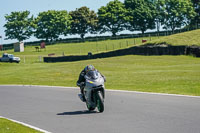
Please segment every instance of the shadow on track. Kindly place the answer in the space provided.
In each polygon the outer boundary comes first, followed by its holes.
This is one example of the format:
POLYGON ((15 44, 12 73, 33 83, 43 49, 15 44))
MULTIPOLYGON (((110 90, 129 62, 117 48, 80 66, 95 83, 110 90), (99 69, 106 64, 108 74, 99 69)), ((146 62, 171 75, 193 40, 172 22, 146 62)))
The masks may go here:
POLYGON ((77 111, 67 112, 59 113, 56 115, 77 115, 90 114, 99 113, 96 111, 91 111, 86 110, 82 111, 77 111))

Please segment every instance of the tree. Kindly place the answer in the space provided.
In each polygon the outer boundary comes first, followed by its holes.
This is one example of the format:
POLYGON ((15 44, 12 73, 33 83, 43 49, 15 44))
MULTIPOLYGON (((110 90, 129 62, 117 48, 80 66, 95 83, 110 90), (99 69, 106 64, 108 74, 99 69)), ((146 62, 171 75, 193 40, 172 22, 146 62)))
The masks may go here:
POLYGON ((132 31, 136 30, 140 30, 144 35, 144 32, 148 29, 155 29, 155 22, 156 10, 154 5, 152 1, 148 0, 125 0, 124 5, 125 3, 125 6, 128 10, 129 21, 128 19, 129 25, 128 30, 132 31))
POLYGON ((199 27, 200 25, 200 0, 191 0, 193 4, 194 9, 196 13, 196 15, 192 20, 191 24, 195 26, 195 27, 199 27))
POLYGON ((40 12, 38 16, 36 17, 34 22, 35 26, 35 37, 39 39, 45 39, 47 41, 51 40, 58 39, 60 35, 67 35, 69 32, 70 28, 71 18, 67 11, 62 10, 64 11, 49 10, 49 11, 40 12))
POLYGON ((156 13, 155 17, 156 15, 155 19, 157 31, 158 33, 160 30, 161 24, 163 23, 164 19, 164 14, 165 16, 164 10, 165 0, 153 0, 154 5, 156 9, 156 13))
POLYGON ((168 29, 169 27, 174 33, 175 28, 181 28, 181 26, 187 25, 191 22, 192 18, 196 15, 194 11, 194 9, 190 0, 165 0, 165 18, 163 22, 164 28, 168 29))
POLYGON ((102 6, 99 10, 98 8, 98 13, 99 25, 100 33, 111 32, 114 37, 118 31, 119 32, 125 30, 125 28, 126 20, 128 19, 126 15, 127 15, 127 10, 125 8, 124 4, 118 0, 116 0, 109 2, 106 6, 102 6))
POLYGON ((12 12, 10 13, 12 14, 8 15, 9 14, 5 15, 6 22, 7 21, 5 25, 3 26, 7 29, 5 30, 6 36, 7 38, 5 39, 17 39, 18 41, 22 41, 28 39, 32 34, 33 27, 32 26, 33 16, 29 17, 30 13, 29 11, 22 11, 20 12, 12 12))
POLYGON ((83 40, 83 37, 84 39, 85 34, 90 33, 95 33, 95 32, 97 28, 98 19, 96 14, 92 9, 90 12, 90 9, 84 6, 84 7, 79 8, 74 11, 72 11, 68 14, 70 14, 72 18, 71 29, 70 33, 73 34, 79 34, 83 40))

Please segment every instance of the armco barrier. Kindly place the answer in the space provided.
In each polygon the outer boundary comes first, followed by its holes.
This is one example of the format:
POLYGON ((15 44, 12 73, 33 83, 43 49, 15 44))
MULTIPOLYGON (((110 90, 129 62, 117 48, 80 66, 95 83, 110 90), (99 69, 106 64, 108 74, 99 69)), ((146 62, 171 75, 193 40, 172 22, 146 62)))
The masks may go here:
POLYGON ((44 57, 44 62, 67 62, 84 60, 101 58, 105 58, 117 56, 130 55, 193 55, 197 57, 200 57, 200 47, 195 46, 190 47, 186 46, 134 46, 136 47, 132 47, 124 49, 113 51, 108 52, 104 53, 100 53, 92 55, 91 54, 87 55, 68 56, 52 57, 44 57))

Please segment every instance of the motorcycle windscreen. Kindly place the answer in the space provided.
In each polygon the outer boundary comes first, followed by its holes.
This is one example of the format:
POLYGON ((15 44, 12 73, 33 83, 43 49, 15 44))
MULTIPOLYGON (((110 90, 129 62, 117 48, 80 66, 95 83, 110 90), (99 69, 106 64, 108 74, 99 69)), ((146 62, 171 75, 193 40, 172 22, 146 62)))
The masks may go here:
POLYGON ((93 79, 97 79, 98 77, 98 72, 96 71, 90 71, 86 74, 88 78, 93 79))

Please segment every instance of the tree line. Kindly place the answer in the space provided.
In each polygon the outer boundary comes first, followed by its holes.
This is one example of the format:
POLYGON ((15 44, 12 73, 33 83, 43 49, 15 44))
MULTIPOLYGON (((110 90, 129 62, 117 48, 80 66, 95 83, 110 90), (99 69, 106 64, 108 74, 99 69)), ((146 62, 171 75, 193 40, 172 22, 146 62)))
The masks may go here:
POLYGON ((5 32, 7 39, 17 39, 18 41, 22 41, 34 36, 39 39, 42 39, 47 41, 51 41, 59 38, 60 35, 64 35, 64 36, 76 34, 80 35, 81 38, 84 38, 85 34, 89 33, 93 34, 109 32, 114 36, 119 32, 126 30, 133 31, 140 31, 143 33, 149 29, 157 29, 158 33, 162 26, 165 29, 169 29, 173 31, 178 28, 189 26, 200 26, 200 0, 124 0, 124 2, 120 2, 119 0, 113 0, 98 9, 97 13, 85 6, 69 12, 66 10, 59 11, 57 10, 50 10, 41 12, 35 17, 29 13, 31 11, 25 11, 13 12, 5 15, 6 23, 4 26, 6 28, 5 32))

